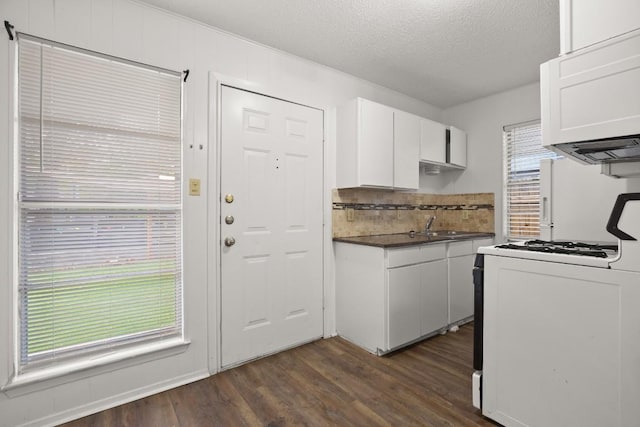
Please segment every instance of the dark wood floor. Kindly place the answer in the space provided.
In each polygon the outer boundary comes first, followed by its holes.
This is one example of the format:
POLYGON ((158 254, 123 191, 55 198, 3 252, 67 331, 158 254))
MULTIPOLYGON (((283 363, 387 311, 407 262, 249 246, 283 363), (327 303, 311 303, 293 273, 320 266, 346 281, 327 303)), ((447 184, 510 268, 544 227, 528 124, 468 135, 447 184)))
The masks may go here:
POLYGON ((491 426, 495 424, 484 418, 471 404, 472 324, 467 324, 457 332, 435 337, 384 357, 374 356, 340 338, 321 340, 229 370, 203 380, 83 418, 64 425, 69 427, 102 426, 298 426, 302 425, 315 426, 333 425, 342 426, 491 426))

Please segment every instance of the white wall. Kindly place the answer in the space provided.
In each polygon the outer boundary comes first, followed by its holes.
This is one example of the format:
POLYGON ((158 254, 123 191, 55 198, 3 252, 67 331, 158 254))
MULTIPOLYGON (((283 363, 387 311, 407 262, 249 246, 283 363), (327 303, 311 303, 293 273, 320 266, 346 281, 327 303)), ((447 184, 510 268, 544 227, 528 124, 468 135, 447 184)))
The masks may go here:
MULTIPOLYGON (((150 360, 138 359, 99 370, 90 370, 80 375, 67 376, 57 381, 0 394, 0 426, 54 424, 206 376, 217 369, 216 353, 208 351, 209 342, 216 339, 215 328, 207 327, 208 321, 217 319, 215 279, 217 271, 209 239, 218 214, 207 206, 216 206, 211 196, 217 193, 206 184, 216 182, 215 177, 215 132, 210 127, 208 73, 215 72, 242 81, 243 85, 264 93, 325 109, 325 160, 326 200, 330 201, 329 190, 335 181, 335 106, 357 95, 436 120, 441 120, 442 113, 438 108, 356 78, 135 2, 123 0, 1 0, 0 16, 13 24, 18 31, 174 70, 191 69, 185 88, 184 123, 184 162, 185 178, 201 178, 203 185, 202 196, 185 198, 184 271, 186 336, 192 342, 184 352, 150 360)), ((0 86, 5 96, 0 97, 0 201, 0 225, 0 280, 4 285, 0 287, 0 387, 8 382, 13 368, 12 343, 14 327, 13 312, 13 273, 12 223, 13 219, 11 101, 13 82, 10 78, 12 43, 3 31, 0 43, 0 86)), ((326 205, 325 256, 326 334, 333 334, 334 322, 330 209, 326 205)))
MULTIPOLYGON (((468 133, 467 150, 468 167, 464 172, 454 171, 446 172, 436 176, 421 175, 420 187, 422 192, 450 193, 489 192, 495 193, 495 223, 496 241, 500 242, 504 239, 503 226, 503 170, 502 166, 503 144, 503 126, 540 119, 540 83, 535 83, 449 108, 443 111, 443 122, 463 129, 468 133)), ((614 183, 615 179, 602 175, 598 175, 599 167, 595 166, 590 168, 592 182, 598 184, 598 188, 619 188, 623 192, 640 191, 640 178, 618 180, 614 183)), ((580 239, 578 234, 579 226, 573 223, 573 228, 568 229, 561 237, 580 239)), ((607 232, 591 236, 591 240, 612 240, 607 232)), ((563 212, 563 217, 584 214, 577 203, 574 212, 563 212)), ((610 202, 604 209, 597 222, 610 213, 610 202)), ((589 199, 589 203, 597 203, 592 195, 585 194, 589 199)), ((584 234, 583 240, 588 239, 590 235, 584 234)), ((585 201, 585 208, 590 205, 585 201)))
POLYGON ((620 193, 636 192, 640 187, 640 178, 618 179, 602 175, 600 165, 584 165, 567 158, 553 161, 552 172, 551 218, 554 225, 552 236, 554 240, 583 240, 610 242, 615 241, 615 237, 606 231, 606 226, 616 199, 620 193))
POLYGON ((468 136, 467 145, 467 169, 463 171, 449 171, 436 176, 421 175, 420 187, 422 192, 452 193, 495 192, 495 221, 496 241, 503 240, 502 219, 502 138, 503 126, 533 120, 540 119, 540 85, 536 83, 445 109, 443 113, 443 122, 457 127, 466 131, 468 136))

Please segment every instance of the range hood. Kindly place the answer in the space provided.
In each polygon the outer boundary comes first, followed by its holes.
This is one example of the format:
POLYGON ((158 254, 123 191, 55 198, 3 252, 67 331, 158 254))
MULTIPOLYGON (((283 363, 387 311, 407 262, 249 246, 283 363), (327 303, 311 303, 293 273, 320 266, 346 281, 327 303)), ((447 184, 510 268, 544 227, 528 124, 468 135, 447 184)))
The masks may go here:
POLYGON ((541 65, 541 113, 543 146, 584 164, 602 164, 602 173, 617 177, 640 176, 640 30, 636 30, 556 58, 541 65))
POLYGON ((555 152, 560 152, 586 164, 595 164, 640 161, 640 135, 618 137, 595 140, 554 144, 555 152))

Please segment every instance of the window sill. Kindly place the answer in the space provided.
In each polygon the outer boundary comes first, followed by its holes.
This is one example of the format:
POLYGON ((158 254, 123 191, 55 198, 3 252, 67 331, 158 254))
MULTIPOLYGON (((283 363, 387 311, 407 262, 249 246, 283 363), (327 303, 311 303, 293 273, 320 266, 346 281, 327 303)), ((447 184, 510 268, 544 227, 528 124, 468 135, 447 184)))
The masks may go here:
POLYGON ((1 387, 0 391, 10 397, 14 397, 49 388, 92 376, 132 366, 149 361, 176 355, 185 351, 191 342, 180 337, 165 341, 138 346, 128 349, 67 362, 33 371, 28 373, 14 376, 5 386, 1 387))

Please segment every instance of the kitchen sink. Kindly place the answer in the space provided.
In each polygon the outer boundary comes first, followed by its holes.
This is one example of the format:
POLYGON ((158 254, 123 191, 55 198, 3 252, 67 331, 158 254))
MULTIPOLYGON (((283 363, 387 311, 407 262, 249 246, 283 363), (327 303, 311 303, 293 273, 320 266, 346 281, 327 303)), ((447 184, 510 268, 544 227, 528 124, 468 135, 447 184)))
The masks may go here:
POLYGON ((472 236, 478 233, 471 232, 451 230, 440 230, 434 231, 425 232, 426 235, 432 237, 441 237, 453 239, 458 238, 462 238, 472 236))
POLYGON ((439 231, 419 232, 411 231, 408 233, 409 237, 414 238, 418 238, 427 239, 433 241, 451 240, 460 239, 471 237, 476 235, 480 233, 475 232, 471 232, 451 230, 437 230, 439 231))

